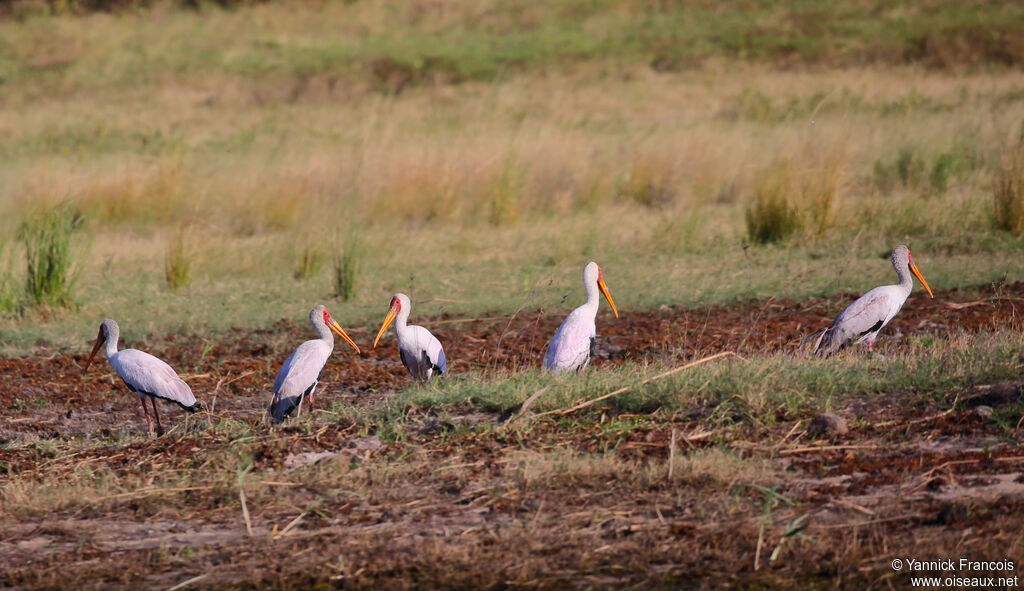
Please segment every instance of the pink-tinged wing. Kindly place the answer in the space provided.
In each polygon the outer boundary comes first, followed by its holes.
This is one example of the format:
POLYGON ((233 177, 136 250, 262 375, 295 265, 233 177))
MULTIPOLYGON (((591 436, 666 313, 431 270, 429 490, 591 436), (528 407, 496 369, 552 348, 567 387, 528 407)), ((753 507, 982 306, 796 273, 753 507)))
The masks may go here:
POLYGON ((594 319, 576 309, 562 323, 549 344, 544 359, 545 368, 558 373, 581 369, 589 363, 590 357, 591 341, 596 337, 596 330, 594 319))
POLYGON ((890 321, 900 309, 906 298, 896 286, 880 286, 869 291, 845 308, 835 319, 820 340, 816 349, 820 354, 830 354, 841 348, 852 340, 865 338, 876 333, 890 321))
POLYGON ((333 349, 322 341, 317 339, 304 342, 289 356, 277 373, 274 385, 274 396, 271 403, 271 415, 277 420, 282 419, 293 407, 297 405, 301 396, 318 381, 324 366, 333 349))
POLYGON ((124 349, 111 357, 110 363, 125 383, 137 392, 149 394, 167 400, 175 402, 184 407, 193 407, 197 402, 190 388, 167 363, 152 355, 135 349, 124 349))

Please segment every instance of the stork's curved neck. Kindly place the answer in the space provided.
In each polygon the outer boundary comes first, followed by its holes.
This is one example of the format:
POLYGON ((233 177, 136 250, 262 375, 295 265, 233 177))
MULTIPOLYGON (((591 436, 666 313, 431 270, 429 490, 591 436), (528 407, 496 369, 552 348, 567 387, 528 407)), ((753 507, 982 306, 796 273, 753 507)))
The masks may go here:
POLYGON ((403 304, 397 313, 394 323, 394 331, 397 338, 406 332, 408 318, 410 314, 410 305, 405 305, 403 304))
POLYGON ((586 301, 582 306, 588 310, 593 310, 595 314, 599 306, 600 296, 600 292, 596 280, 591 282, 585 280, 584 284, 586 295, 586 301))
POLYGON ((106 329, 105 354, 108 360, 118 352, 119 331, 116 326, 108 326, 106 329))
POLYGON ((894 261, 893 265, 899 279, 897 285, 909 295, 913 287, 913 278, 909 269, 909 262, 899 261, 894 261))
POLYGON ((333 348, 334 344, 334 335, 330 329, 323 320, 313 321, 313 327, 319 338, 321 340, 327 343, 333 348))

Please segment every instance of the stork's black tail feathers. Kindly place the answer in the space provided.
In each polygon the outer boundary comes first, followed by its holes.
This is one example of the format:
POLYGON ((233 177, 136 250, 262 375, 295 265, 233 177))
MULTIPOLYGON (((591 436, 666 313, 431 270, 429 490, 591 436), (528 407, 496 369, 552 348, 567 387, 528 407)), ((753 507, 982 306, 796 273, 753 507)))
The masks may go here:
POLYGON ((819 329, 806 337, 801 342, 802 346, 813 340, 812 352, 822 357, 828 357, 841 347, 833 345, 833 333, 832 326, 819 329))

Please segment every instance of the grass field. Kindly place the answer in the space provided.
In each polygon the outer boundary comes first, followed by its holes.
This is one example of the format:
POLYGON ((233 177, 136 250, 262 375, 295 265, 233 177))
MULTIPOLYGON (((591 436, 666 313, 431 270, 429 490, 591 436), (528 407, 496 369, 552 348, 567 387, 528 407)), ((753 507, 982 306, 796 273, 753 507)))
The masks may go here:
POLYGON ((0 587, 59 587, 69 571, 81 587, 168 588, 195 576, 194 588, 311 587, 641 587, 886 588, 910 585, 887 564, 898 555, 1024 560, 1019 491, 1024 230, 1024 6, 1016 2, 609 2, 270 2, 221 8, 156 1, 92 12, 93 3, 0 2, 0 363, 0 524, 12 537, 0 542, 2 561, 26 566, 0 574, 0 587), (434 329, 444 340, 454 375, 425 389, 410 387, 389 338, 373 353, 333 355, 319 412, 272 431, 259 422, 275 371, 291 349, 309 335, 307 311, 319 302, 367 349, 395 290, 412 296, 412 319, 434 329), (77 370, 104 317, 117 318, 125 342, 167 358, 214 411, 180 424, 163 440, 146 439, 135 403, 104 363, 81 380, 77 370), (914 296, 880 340, 884 360, 852 352, 831 363, 803 358, 795 344, 868 288, 894 280, 887 254, 905 243, 938 297, 914 296), (582 300, 580 269, 596 259, 623 316, 597 320, 605 346, 591 372, 553 382, 537 370, 544 345, 563 315, 582 300), (26 262, 48 211, 66 213, 69 274, 56 294, 33 297, 26 262), (851 424, 848 436, 816 433, 809 423, 821 412, 837 412, 851 424), (722 350, 739 353, 640 387, 646 378, 722 350), (630 390, 580 413, 534 417, 629 385, 630 390), (523 418, 499 423, 532 393, 551 386, 523 418), (293 471, 304 453, 342 454, 293 471))

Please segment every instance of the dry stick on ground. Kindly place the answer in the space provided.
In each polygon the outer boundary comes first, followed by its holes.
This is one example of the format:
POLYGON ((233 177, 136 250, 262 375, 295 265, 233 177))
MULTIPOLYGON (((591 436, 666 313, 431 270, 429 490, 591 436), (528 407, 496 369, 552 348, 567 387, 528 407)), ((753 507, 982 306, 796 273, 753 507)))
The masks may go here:
POLYGON ((284 536, 295 526, 302 520, 309 510, 308 509, 301 513, 294 519, 279 533, 273 536, 273 539, 278 539, 284 536))
POLYGON ((551 385, 548 385, 535 392, 525 400, 517 413, 513 417, 508 420, 506 424, 510 424, 519 418, 524 415, 533 402, 551 388, 551 385))
POLYGON ((656 381, 701 364, 720 358, 727 356, 733 356, 745 361, 745 358, 731 351, 725 351, 706 357, 699 359, 631 385, 623 387, 619 389, 593 399, 583 402, 567 409, 560 409, 537 414, 536 417, 544 416, 553 414, 566 415, 578 410, 582 409, 642 385, 656 381))
POLYGON ((145 489, 95 498, 90 501, 93 503, 118 498, 131 498, 148 496, 154 494, 158 494, 213 489, 213 486, 194 486, 190 487, 166 488, 157 488, 145 489))
POLYGON ((881 446, 877 445, 834 445, 832 446, 811 446, 799 448, 780 450, 778 455, 786 455, 806 453, 811 452, 848 450, 857 449, 875 449, 881 446))
MULTIPOLYGON (((950 414, 956 410, 956 407, 960 397, 960 393, 959 391, 949 409, 938 414, 908 421, 904 424, 908 425, 912 425, 927 422, 941 418, 950 414)), ((891 420, 876 424, 876 427, 888 426, 899 423, 899 420, 891 420)))
POLYGON ((188 579, 182 582, 167 589, 167 591, 176 591, 184 588, 191 584, 195 583, 209 576, 209 574, 203 574, 188 579))
POLYGON ((669 452, 669 464, 667 477, 670 482, 673 478, 673 472, 676 448, 676 430, 674 427, 671 432, 671 438, 669 452))
POLYGON ((253 537, 253 534, 250 515, 247 506, 244 488, 244 478, 251 466, 246 468, 239 476, 238 482, 240 503, 246 526, 247 533, 249 537, 253 537))

